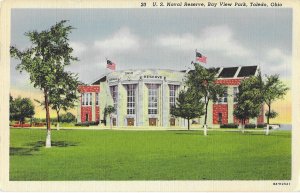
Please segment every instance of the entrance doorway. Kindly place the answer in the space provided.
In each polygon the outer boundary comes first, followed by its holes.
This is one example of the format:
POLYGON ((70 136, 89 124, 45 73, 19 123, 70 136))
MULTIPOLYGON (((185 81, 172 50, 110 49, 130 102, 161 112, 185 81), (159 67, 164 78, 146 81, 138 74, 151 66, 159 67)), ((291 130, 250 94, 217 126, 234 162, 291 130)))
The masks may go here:
POLYGON ((116 118, 112 118, 112 122, 113 126, 116 126, 116 118))
POLYGON ((127 118, 127 126, 134 126, 134 118, 127 118))
POLYGON ((156 126, 157 118, 149 118, 149 126, 156 126))
POLYGON ((175 126, 175 118, 170 118, 170 126, 175 126))
POLYGON ((85 121, 88 122, 89 120, 88 112, 85 116, 85 121))
POLYGON ((222 124, 222 113, 218 113, 218 123, 221 124, 222 124))

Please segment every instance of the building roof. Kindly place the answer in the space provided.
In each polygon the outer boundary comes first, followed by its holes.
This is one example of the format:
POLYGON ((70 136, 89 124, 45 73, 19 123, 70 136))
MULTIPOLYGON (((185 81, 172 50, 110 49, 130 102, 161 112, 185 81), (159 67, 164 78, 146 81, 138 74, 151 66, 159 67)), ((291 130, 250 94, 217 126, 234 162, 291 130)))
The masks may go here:
POLYGON ((106 81, 106 76, 105 76, 101 78, 91 84, 92 85, 99 85, 101 81, 102 82, 106 81))
MULTIPOLYGON (((255 75, 258 69, 258 66, 241 66, 237 67, 226 67, 208 68, 209 71, 217 70, 215 71, 219 72, 217 75, 218 78, 238 78, 247 77, 255 75)), ((101 82, 106 81, 106 80, 108 73, 104 73, 106 74, 103 74, 96 80, 91 83, 91 85, 99 85, 100 83, 101 82)), ((178 72, 187 72, 187 70, 181 70, 178 72)), ((189 70, 189 72, 195 71, 193 70, 189 70)), ((150 70, 148 69, 142 69, 145 70, 150 70)), ((156 70, 160 70, 161 69, 154 69, 156 70)), ((172 71, 177 71, 175 70, 169 70, 172 71)), ((163 69, 161 70, 166 70, 167 69, 163 69)), ((152 70, 154 70, 153 69, 149 69, 152 70)), ((127 71, 126 69, 125 71, 127 71)))
POLYGON ((241 66, 239 67, 225 67, 221 68, 221 69, 218 75, 218 78, 239 78, 253 76, 255 75, 258 69, 258 66, 241 66))
POLYGON ((231 78, 235 76, 236 72, 238 69, 238 67, 230 67, 228 68, 223 68, 221 72, 220 72, 218 77, 221 78, 231 78))
POLYGON ((239 77, 246 77, 250 76, 255 75, 256 72, 258 67, 256 66, 243 66, 239 72, 240 73, 236 76, 239 77))

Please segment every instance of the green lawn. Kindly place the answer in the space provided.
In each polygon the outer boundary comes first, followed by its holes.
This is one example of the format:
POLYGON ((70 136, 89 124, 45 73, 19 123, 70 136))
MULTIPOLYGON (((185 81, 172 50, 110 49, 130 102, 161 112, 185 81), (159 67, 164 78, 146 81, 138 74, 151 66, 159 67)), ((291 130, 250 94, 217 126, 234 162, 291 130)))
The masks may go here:
POLYGON ((53 147, 48 149, 44 148, 44 143, 46 131, 34 129, 11 129, 10 168, 10 180, 129 180, 287 180, 291 179, 291 132, 285 131, 273 131, 270 136, 266 136, 261 132, 251 132, 243 134, 235 132, 215 131, 210 131, 208 136, 203 136, 203 131, 132 131, 88 130, 52 130, 52 139, 53 147))

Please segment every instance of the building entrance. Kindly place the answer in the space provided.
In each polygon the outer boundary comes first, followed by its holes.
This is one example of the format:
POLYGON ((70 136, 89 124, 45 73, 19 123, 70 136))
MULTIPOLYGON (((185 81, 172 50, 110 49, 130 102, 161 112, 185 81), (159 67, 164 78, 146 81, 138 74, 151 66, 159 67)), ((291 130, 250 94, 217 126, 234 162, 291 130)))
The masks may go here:
POLYGON ((149 118, 149 126, 156 126, 157 118, 149 118))
POLYGON ((116 118, 112 118, 112 122, 113 126, 116 126, 116 118))
POLYGON ((218 124, 220 124, 221 126, 222 122, 222 113, 218 113, 218 124))
POLYGON ((127 118, 127 126, 134 126, 134 118, 127 118))
POLYGON ((85 116, 85 121, 88 122, 89 121, 89 117, 87 113, 85 116))
POLYGON ((175 118, 170 118, 170 126, 175 126, 175 118))

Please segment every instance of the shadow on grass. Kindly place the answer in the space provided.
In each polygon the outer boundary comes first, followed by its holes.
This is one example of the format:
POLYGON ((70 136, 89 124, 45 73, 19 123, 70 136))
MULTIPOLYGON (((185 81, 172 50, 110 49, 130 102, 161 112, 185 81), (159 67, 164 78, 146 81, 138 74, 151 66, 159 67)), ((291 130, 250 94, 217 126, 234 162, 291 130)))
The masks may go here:
POLYGON ((178 131, 177 129, 177 132, 174 134, 188 135, 203 135, 203 131, 189 130, 191 131, 185 130, 178 131))
MULTIPOLYGON (((10 155, 13 156, 13 155, 26 156, 33 155, 33 153, 38 151, 41 149, 39 148, 45 147, 45 141, 36 141, 38 142, 28 143, 24 145, 26 146, 30 146, 25 148, 21 147, 10 147, 10 155)), ((65 147, 76 146, 80 143, 76 142, 58 141, 52 141, 51 144, 52 147, 65 147)))
POLYGON ((242 133, 240 134, 245 135, 250 135, 259 136, 274 137, 280 137, 287 138, 291 138, 291 136, 289 134, 285 133, 270 132, 269 135, 265 135, 265 132, 258 132, 260 133, 252 132, 245 132, 244 134, 242 133))

